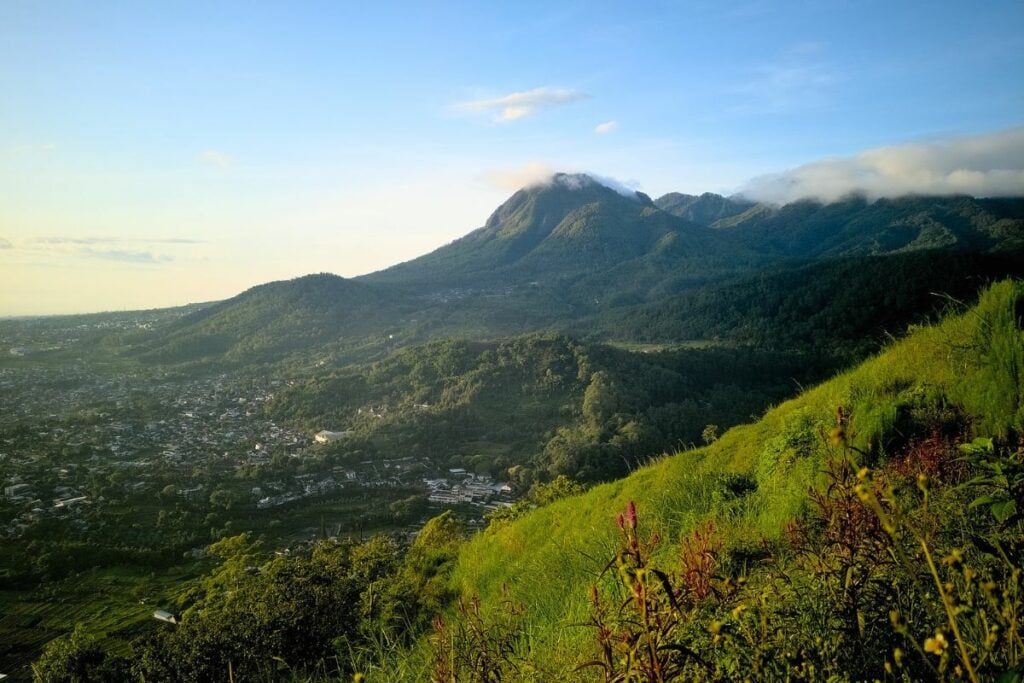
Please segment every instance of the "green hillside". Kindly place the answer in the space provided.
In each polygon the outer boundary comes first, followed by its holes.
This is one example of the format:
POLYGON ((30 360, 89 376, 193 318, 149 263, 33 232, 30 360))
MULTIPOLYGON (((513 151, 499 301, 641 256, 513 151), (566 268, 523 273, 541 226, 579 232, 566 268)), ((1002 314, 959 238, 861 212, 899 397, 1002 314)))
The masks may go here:
MULTIPOLYGON (((679 453, 619 480, 537 510, 512 523, 497 525, 470 540, 459 555, 455 579, 462 597, 478 596, 489 624, 508 627, 507 605, 520 603, 525 611, 497 664, 528 680, 583 677, 574 667, 602 655, 595 633, 589 587, 599 583, 602 594, 615 595, 614 559, 622 537, 614 519, 635 500, 644 537, 653 532, 663 539, 651 561, 672 567, 693 548, 695 528, 714 536, 714 564, 732 581, 744 576, 738 598, 707 601, 690 615, 703 620, 672 634, 679 638, 686 662, 714 658, 715 676, 728 678, 729 657, 741 657, 714 639, 708 623, 731 623, 737 644, 744 629, 771 628, 748 648, 762 647, 777 669, 818 664, 823 670, 870 654, 844 675, 879 672, 892 650, 862 649, 901 642, 887 627, 890 609, 906 610, 914 630, 909 640, 919 642, 944 623, 941 602, 926 599, 928 578, 902 576, 900 568, 873 566, 862 543, 879 543, 874 552, 886 552, 885 532, 866 540, 847 529, 853 554, 846 585, 864 572, 863 590, 875 590, 854 613, 854 633, 844 630, 843 600, 824 594, 834 577, 830 572, 843 559, 822 549, 818 570, 802 560, 790 541, 794 528, 824 524, 826 536, 835 520, 814 515, 822 507, 806 494, 809 487, 830 484, 832 514, 855 514, 839 505, 856 505, 838 497, 852 474, 825 475, 829 461, 850 457, 854 467, 875 466, 914 508, 907 513, 917 526, 929 524, 930 542, 937 548, 959 547, 976 570, 1006 581, 1005 564, 984 553, 1001 554, 1012 564, 1020 562, 1020 520, 1000 509, 994 523, 985 504, 969 511, 961 500, 967 495, 956 488, 957 444, 978 437, 993 437, 1013 451, 1024 420, 1021 389, 1024 370, 1024 286, 1006 281, 986 293, 977 307, 932 328, 920 329, 873 360, 767 412, 758 423, 733 429, 707 448, 679 453), (931 483, 937 516, 924 513, 912 481, 919 472, 931 483), (939 453, 925 454, 921 445, 935 439, 939 453), (964 524, 975 528, 975 540, 963 535, 964 524), (1003 544, 998 552, 992 547, 1007 537, 1017 539, 1003 544), (911 483, 903 486, 899 473, 908 474, 911 483), (600 575, 611 558, 612 573, 600 575)), ((907 665, 921 671, 933 664, 903 643, 907 665)), ((873 529, 868 515, 842 523, 873 529)), ((988 672, 1013 664, 993 657, 988 672)), ((975 663, 985 660, 982 653, 972 649, 975 663)), ((772 679, 765 659, 761 676, 772 679)), ((968 614, 960 623, 975 623, 968 614)), ((691 676, 702 667, 692 664, 691 676)))
POLYGON ((953 300, 971 304, 991 282, 1009 276, 1024 276, 1024 264, 1018 256, 926 250, 880 256, 852 257, 773 268, 728 283, 691 290, 649 304, 611 311, 567 326, 567 330, 606 338, 650 343, 683 340, 721 340, 767 348, 842 348, 857 352, 872 351, 887 337, 902 334, 908 325, 924 322, 945 310, 953 300))
POLYGON ((180 362, 213 361, 230 364, 264 362, 299 352, 323 351, 327 347, 366 344, 369 337, 378 342, 385 337, 389 325, 411 305, 390 290, 328 274, 316 274, 285 281, 273 282, 251 288, 236 296, 176 320, 136 350, 143 359, 153 362, 180 362))
POLYGON ((360 460, 372 453, 382 457, 429 457, 443 467, 461 467, 502 478, 515 466, 519 485, 561 474, 581 480, 605 480, 622 475, 652 455, 700 440, 705 425, 730 426, 793 394, 800 385, 818 381, 838 368, 838 360, 829 354, 729 348, 667 349, 652 353, 637 353, 597 344, 583 344, 563 335, 534 335, 493 342, 438 341, 406 349, 372 365, 324 371, 304 381, 296 381, 276 395, 266 410, 275 418, 313 432, 328 425, 353 430, 354 436, 335 448, 339 457, 360 460))
POLYGON ((1024 201, 956 197, 910 197, 872 202, 855 197, 825 205, 807 200, 776 208, 760 205, 744 210, 743 202, 709 195, 662 197, 660 206, 641 193, 623 194, 585 175, 557 174, 550 183, 519 190, 494 212, 485 226, 421 258, 352 280, 324 274, 265 284, 146 333, 110 339, 110 348, 151 363, 186 363, 225 367, 284 362, 307 368, 319 362, 358 362, 381 357, 393 349, 440 338, 491 339, 551 329, 598 331, 609 339, 679 341, 715 337, 743 341, 795 334, 805 340, 826 335, 837 304, 821 297, 862 280, 871 296, 842 297, 862 313, 855 322, 843 321, 842 337, 859 341, 882 330, 895 332, 933 307, 922 298, 929 291, 960 292, 963 276, 1013 274, 1018 271, 978 266, 974 256, 962 263, 935 255, 936 273, 914 258, 870 261, 888 255, 939 254, 1018 254, 1024 244, 1024 201), (824 287, 793 301, 794 284, 807 275, 824 287), (716 218, 709 228, 674 214, 690 215, 700 222, 716 218), (822 311, 806 315, 809 302, 820 302, 822 311), (882 281, 895 282, 894 291, 878 292, 882 281), (783 317, 776 318, 768 304, 779 304, 783 317), (745 278, 766 283, 733 285, 745 278), (863 258, 859 266, 840 259, 863 258), (766 288, 776 290, 759 302, 766 288), (895 307, 879 318, 879 309, 895 307), (789 331, 789 320, 802 330, 789 331))
POLYGON ((754 207, 754 203, 738 198, 727 198, 717 194, 707 192, 700 195, 690 195, 676 192, 672 192, 662 196, 655 200, 655 204, 662 210, 700 225, 713 226, 718 222, 734 217, 754 207))
MULTIPOLYGON (((153 629, 119 650, 105 650, 83 633, 54 640, 36 663, 40 671, 57 671, 70 662, 102 680, 346 680, 359 671, 371 681, 882 680, 1015 680, 1024 665, 1024 603, 1020 588, 1024 546, 1024 283, 1004 280, 983 294, 977 305, 932 327, 918 328, 873 359, 765 412, 759 421, 720 434, 710 426, 701 436, 708 446, 675 453, 587 491, 563 476, 533 486, 515 505, 492 514, 488 528, 467 538, 451 511, 429 521, 405 550, 392 538, 320 540, 293 554, 269 554, 251 535, 226 536, 209 548, 212 570, 168 599, 183 616, 178 627, 153 629)), ((406 396, 402 376, 415 376, 409 401, 428 398, 487 411, 488 395, 505 387, 510 408, 574 374, 583 392, 579 427, 628 442, 626 425, 616 411, 631 392, 648 405, 664 399, 688 362, 686 355, 620 357, 614 348, 574 345, 559 337, 535 337, 496 346, 453 343, 415 350, 370 367, 356 395, 406 396)), ((310 404, 349 403, 344 394, 348 379, 330 378, 310 404)), ((706 383, 731 357, 708 357, 696 383, 706 383)))
POLYGON ((718 223, 717 227, 729 227, 739 242, 757 250, 766 256, 779 255, 806 257, 829 257, 887 253, 941 248, 960 251, 1019 250, 1024 244, 1024 203, 1019 199, 981 199, 964 196, 938 197, 904 197, 870 202, 858 195, 843 200, 826 204, 810 200, 800 200, 771 211, 752 210, 718 223))

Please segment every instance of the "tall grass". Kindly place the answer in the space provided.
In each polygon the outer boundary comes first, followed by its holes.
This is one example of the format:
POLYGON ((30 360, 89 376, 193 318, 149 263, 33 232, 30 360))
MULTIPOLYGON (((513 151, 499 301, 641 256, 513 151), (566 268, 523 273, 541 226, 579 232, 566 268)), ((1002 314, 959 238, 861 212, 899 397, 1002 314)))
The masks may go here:
MULTIPOLYGON (((645 511, 645 527, 666 539, 678 539, 692 533, 700 523, 713 519, 724 550, 742 558, 781 537, 786 526, 808 505, 807 489, 823 482, 825 463, 837 455, 827 433, 836 423, 837 406, 851 416, 842 438, 866 464, 885 460, 897 443, 914 436, 905 432, 914 411, 956 409, 964 414, 975 434, 1001 436, 1024 425, 1021 382, 1024 377, 1024 339, 1019 320, 1024 291, 1021 283, 1007 281, 992 286, 975 308, 933 327, 918 329, 869 361, 767 412, 756 424, 735 428, 707 447, 664 458, 622 479, 536 510, 513 522, 488 529, 463 546, 452 580, 462 596, 478 596, 483 615, 510 599, 525 606, 524 627, 530 634, 531 659, 538 669, 578 680, 580 673, 571 673, 592 636, 585 625, 589 609, 587 586, 595 582, 608 556, 614 556, 620 542, 614 522, 616 513, 633 500, 645 511)), ((664 561, 674 544, 661 544, 651 562, 664 561)))

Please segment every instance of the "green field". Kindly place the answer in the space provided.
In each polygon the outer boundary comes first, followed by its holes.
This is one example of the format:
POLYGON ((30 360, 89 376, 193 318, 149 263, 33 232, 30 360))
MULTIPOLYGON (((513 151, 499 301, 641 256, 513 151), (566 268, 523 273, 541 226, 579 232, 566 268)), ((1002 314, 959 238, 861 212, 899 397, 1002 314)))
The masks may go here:
POLYGON ((200 564, 174 566, 164 573, 145 573, 119 568, 90 571, 30 591, 0 590, 0 632, 4 632, 4 640, 0 644, 0 671, 7 673, 16 681, 29 677, 29 665, 48 641, 71 631, 80 622, 112 652, 127 654, 129 641, 151 629, 165 626, 152 618, 153 610, 169 607, 185 583, 203 571, 200 564))

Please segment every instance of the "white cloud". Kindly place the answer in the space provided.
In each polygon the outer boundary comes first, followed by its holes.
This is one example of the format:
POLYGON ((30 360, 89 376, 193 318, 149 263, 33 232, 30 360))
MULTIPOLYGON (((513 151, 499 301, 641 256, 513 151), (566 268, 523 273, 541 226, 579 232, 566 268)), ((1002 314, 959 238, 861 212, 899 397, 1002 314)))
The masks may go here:
POLYGON ((565 170, 558 172, 551 166, 543 162, 536 161, 517 168, 489 170, 481 174, 480 178, 490 186, 503 191, 514 192, 521 189, 557 183, 570 189, 578 189, 592 183, 600 184, 628 197, 633 197, 637 190, 638 182, 623 182, 610 177, 589 172, 565 170))
POLYGON ((180 261, 181 257, 168 251, 176 251, 188 258, 188 254, 181 251, 205 243, 200 240, 176 237, 136 238, 102 237, 43 236, 21 242, 17 247, 0 237, 0 249, 10 249, 15 253, 49 263, 64 262, 82 259, 98 259, 125 263, 157 265, 180 261))
POLYGON ((197 156, 197 161, 203 164, 223 168, 230 166, 234 160, 231 156, 221 151, 213 149, 208 149, 200 152, 197 156))
POLYGON ((81 255, 93 258, 129 263, 155 265, 164 264, 173 261, 173 257, 164 253, 140 250, 116 249, 96 249, 87 246, 79 251, 81 255))
POLYGON ((598 124, 594 129, 594 133, 601 135, 605 135, 615 131, 618 127, 618 121, 613 120, 612 120, 598 124))
POLYGON ((851 193, 863 193, 870 199, 917 194, 927 195, 966 194, 977 196, 1024 196, 1024 126, 998 132, 889 146, 867 150, 853 157, 821 160, 779 173, 762 176, 748 182, 741 194, 756 200, 782 204, 804 198, 833 201, 851 193))
POLYGON ((457 110, 472 113, 492 113, 494 122, 505 123, 530 116, 542 109, 571 103, 590 97, 586 93, 577 90, 545 86, 525 91, 514 92, 503 96, 461 102, 454 105, 457 110))

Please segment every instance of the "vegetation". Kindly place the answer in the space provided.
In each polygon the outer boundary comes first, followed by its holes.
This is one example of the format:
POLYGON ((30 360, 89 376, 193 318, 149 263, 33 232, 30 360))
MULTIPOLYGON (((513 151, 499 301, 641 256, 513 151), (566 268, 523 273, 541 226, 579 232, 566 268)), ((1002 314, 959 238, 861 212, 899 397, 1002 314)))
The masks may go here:
MULTIPOLYGON (((535 509, 526 503, 466 542, 450 515, 430 522, 405 556, 386 539, 319 544, 302 556, 266 559, 246 536, 224 539, 210 548, 221 562, 197 587, 179 597, 183 623, 133 644, 135 675, 152 680, 245 676, 247 680, 308 680, 358 673, 372 680, 732 680, 742 675, 758 680, 990 680, 1020 674, 1024 601, 1020 596, 1024 410, 1019 377, 1024 364, 1023 285, 1005 281, 986 292, 976 307, 933 328, 922 328, 869 362, 769 411, 758 423, 707 436, 711 445, 663 459, 624 478, 580 493, 565 479, 534 490, 535 509)), ((123 672, 114 655, 97 656, 90 644, 57 642, 38 666, 100 666, 123 672)))
POLYGON ((591 482, 623 475, 653 455, 699 441, 709 420, 728 427, 748 419, 770 404, 793 394, 800 384, 817 381, 838 367, 834 358, 809 352, 778 352, 723 348, 665 350, 641 355, 599 345, 582 344, 560 335, 534 335, 496 343, 436 342, 407 350, 370 366, 327 373, 292 386, 278 394, 268 408, 274 417, 316 430, 325 425, 345 426, 355 434, 329 450, 339 462, 361 460, 371 453, 389 456, 444 456, 444 464, 504 478, 513 467, 514 482, 524 489, 532 482, 560 475, 591 482))
POLYGON ((108 350, 149 363, 188 364, 199 370, 243 368, 255 364, 280 364, 307 372, 321 364, 349 364, 382 358, 394 349, 441 338, 491 339, 548 329, 601 331, 618 340, 728 339, 812 343, 816 335, 853 343, 884 330, 896 333, 916 316, 932 311, 928 292, 953 290, 966 296, 976 291, 955 274, 981 279, 1019 273, 1019 264, 972 258, 960 263, 948 254, 1020 254, 1024 208, 1022 200, 957 197, 891 199, 869 202, 857 196, 829 204, 801 201, 779 208, 747 205, 739 200, 663 196, 660 206, 639 192, 627 197, 585 176, 559 175, 551 184, 520 190, 494 212, 483 227, 428 255, 352 281, 324 274, 262 285, 142 335, 111 335, 108 350), (851 291, 853 321, 802 315, 822 294, 851 291), (936 257, 831 262, 837 259, 942 251, 946 258, 936 257), (767 288, 787 323, 772 321, 773 310, 751 299, 767 288), (793 281, 808 275, 816 282, 807 300, 794 299, 793 281), (793 270, 794 264, 813 268, 735 284, 766 269, 793 270), (898 284, 891 298, 879 290, 881 282, 898 284), (874 285, 867 296, 855 299, 860 284, 874 285), (875 319, 890 304, 896 310, 875 319), (737 287, 706 290, 728 283, 737 287), (786 335, 791 321, 799 328, 786 335), (861 267, 880 278, 871 280, 861 267))
POLYGON ((20 666, 34 656, 37 680, 536 680, 989 680, 1022 672, 1020 575, 1024 516, 1023 285, 1006 281, 978 295, 993 280, 1019 274, 1024 202, 960 197, 756 206, 717 197, 623 195, 583 176, 559 176, 552 184, 518 192, 479 230, 423 258, 353 281, 322 274, 258 287, 225 302, 170 311, 0 323, 0 338, 15 352, 1 362, 5 388, 23 387, 0 428, 18 469, 4 484, 32 492, 0 500, 7 552, 0 557, 0 656, 20 666), (482 510, 442 513, 428 502, 421 481, 451 467, 510 482, 519 500, 488 515, 483 532, 466 536, 482 510), (786 399, 883 347, 884 353, 788 401, 786 399), (176 613, 177 625, 151 619, 156 603, 176 613), (345 433, 331 444, 310 444, 321 428, 345 433), (941 326, 917 327, 953 310, 941 326))
POLYGON ((1018 378, 1024 342, 1019 316, 1023 286, 1004 282, 986 293, 978 307, 937 327, 920 330, 870 362, 770 411, 758 424, 731 430, 705 449, 680 454, 580 496, 561 500, 472 539, 460 554, 454 578, 464 596, 477 596, 481 618, 500 621, 504 604, 524 605, 519 632, 529 634, 528 650, 518 650, 536 669, 556 677, 591 675, 600 680, 660 680, 657 676, 731 680, 742 671, 764 680, 836 677, 840 680, 948 678, 992 678, 1020 668, 1022 520, 1009 512, 1022 453, 1019 438, 1024 423, 1018 378), (616 529, 615 515, 632 501, 640 521, 616 529))
POLYGON ((572 328, 598 337, 648 342, 667 342, 687 339, 723 341, 777 349, 831 349, 857 359, 875 351, 886 339, 902 333, 908 325, 925 322, 954 305, 970 304, 994 279, 1024 275, 1024 263, 1017 257, 926 250, 886 256, 854 257, 770 270, 731 284, 709 287, 669 297, 659 302, 595 317, 572 328))

